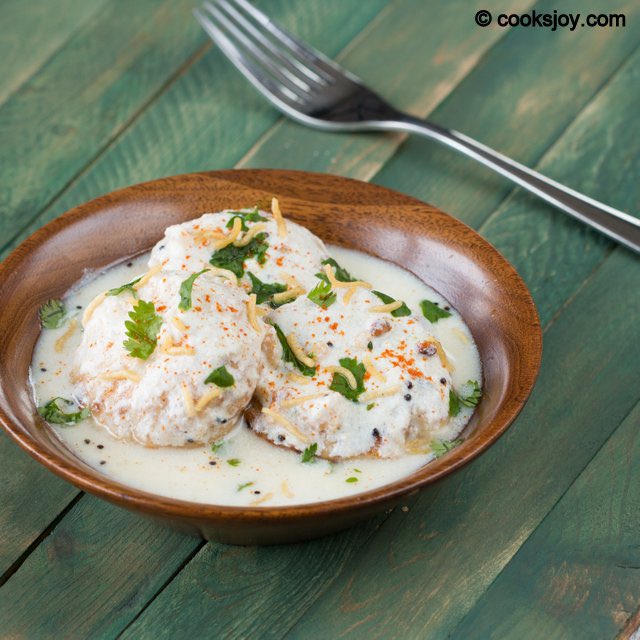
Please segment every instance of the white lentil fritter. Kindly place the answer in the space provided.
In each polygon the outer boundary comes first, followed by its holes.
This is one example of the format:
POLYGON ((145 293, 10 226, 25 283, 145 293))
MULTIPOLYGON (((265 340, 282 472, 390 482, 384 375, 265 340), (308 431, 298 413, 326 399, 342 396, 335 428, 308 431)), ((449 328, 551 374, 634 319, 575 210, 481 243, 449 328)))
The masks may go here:
POLYGON ((83 338, 75 356, 75 372, 80 400, 90 407, 93 417, 117 438, 129 438, 148 446, 180 446, 217 440, 233 429, 253 394, 260 371, 260 361, 255 357, 260 351, 263 335, 250 326, 247 314, 245 293, 230 280, 207 272, 200 274, 192 284, 190 309, 181 311, 181 286, 185 280, 184 272, 161 271, 154 274, 137 289, 127 288, 116 295, 100 296, 85 314, 83 338), (156 345, 146 359, 134 356, 125 346, 125 323, 141 304, 146 305, 143 318, 150 334, 138 341, 142 346, 134 353, 150 349, 155 340, 156 345), (215 371, 214 380, 231 386, 221 386, 207 379, 215 371))

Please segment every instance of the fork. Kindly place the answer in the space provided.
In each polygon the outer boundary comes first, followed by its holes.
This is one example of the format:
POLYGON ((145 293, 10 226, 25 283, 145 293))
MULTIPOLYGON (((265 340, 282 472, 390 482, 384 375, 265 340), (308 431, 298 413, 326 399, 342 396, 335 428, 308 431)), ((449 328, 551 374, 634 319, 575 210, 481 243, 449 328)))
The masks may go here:
POLYGON ((275 106, 287 116, 306 125, 328 131, 397 131, 420 134, 473 158, 554 206, 640 254, 640 219, 601 203, 544 176, 459 132, 425 121, 398 110, 365 85, 359 78, 278 25, 246 0, 206 0, 194 14, 199 23, 241 73, 275 106))

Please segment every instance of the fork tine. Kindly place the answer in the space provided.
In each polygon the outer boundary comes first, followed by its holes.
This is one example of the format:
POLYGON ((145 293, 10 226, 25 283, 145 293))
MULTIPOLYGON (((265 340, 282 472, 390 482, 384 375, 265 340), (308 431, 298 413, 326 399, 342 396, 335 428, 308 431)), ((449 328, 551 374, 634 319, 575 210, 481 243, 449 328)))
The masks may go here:
POLYGON ((216 43, 238 70, 250 81, 252 85, 277 107, 287 112, 300 107, 300 99, 286 88, 277 84, 257 65, 241 52, 217 26, 200 9, 194 9, 193 14, 202 27, 216 43))
POLYGON ((253 21, 247 18, 247 14, 235 6, 228 0, 212 0, 219 8, 223 10, 257 42, 261 45, 265 54, 277 59, 291 73, 307 85, 309 90, 315 87, 320 89, 327 86, 327 80, 312 69, 302 63, 292 55, 288 48, 284 53, 279 47, 283 45, 280 40, 267 38, 263 30, 256 27, 253 21))
POLYGON ((262 12, 246 0, 229 0, 250 16, 272 35, 276 36, 281 44, 287 48, 287 52, 291 55, 295 55, 307 63, 309 69, 331 83, 346 77, 355 82, 360 82, 359 78, 339 66, 319 51, 306 44, 278 25, 262 12))
POLYGON ((229 40, 234 42, 238 50, 242 50, 247 53, 259 64, 277 81, 301 99, 311 90, 310 86, 297 76, 293 76, 274 63, 271 56, 256 46, 250 38, 236 26, 233 21, 222 12, 219 4, 205 0, 203 7, 207 10, 217 26, 225 31, 229 40))

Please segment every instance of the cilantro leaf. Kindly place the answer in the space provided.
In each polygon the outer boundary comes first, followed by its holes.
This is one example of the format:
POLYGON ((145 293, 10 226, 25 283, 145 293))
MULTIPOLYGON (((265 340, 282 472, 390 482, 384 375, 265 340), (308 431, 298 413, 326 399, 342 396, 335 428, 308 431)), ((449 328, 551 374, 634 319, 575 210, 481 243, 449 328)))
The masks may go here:
POLYGON ((274 328, 282 349, 282 360, 291 364, 305 376, 312 377, 316 374, 316 366, 311 367, 303 363, 296 357, 288 343, 285 334, 277 324, 273 323, 272 325, 274 328))
POLYGON ((435 440, 430 443, 430 447, 436 458, 438 458, 445 454, 462 443, 461 439, 451 441, 443 440, 437 441, 435 440))
POLYGON ((239 492, 248 487, 254 485, 254 482, 250 481, 242 484, 239 484, 237 488, 237 492, 239 492))
POLYGON ((463 387, 462 390, 466 392, 468 391, 468 394, 464 395, 460 395, 460 400, 462 404, 468 407, 475 407, 479 402, 482 396, 480 388, 477 381, 473 381, 469 380, 463 387))
POLYGON ((130 356, 145 360, 152 354, 157 345, 157 335, 162 323, 162 317, 157 314, 153 302, 147 302, 140 299, 128 315, 130 320, 125 321, 125 333, 129 338, 123 342, 123 347, 127 350, 130 356))
MULTIPOLYGON (((391 312, 392 317, 401 317, 411 315, 411 311, 406 304, 402 301, 402 305, 397 309, 391 312)), ((384 304, 389 304, 397 301, 395 299, 383 293, 375 290, 371 292, 378 297, 384 304)))
POLYGON ((373 344, 370 340, 367 345, 367 349, 370 351, 374 350, 373 349, 373 344))
MULTIPOLYGON (((358 279, 352 277, 348 271, 340 266, 333 258, 327 258, 320 263, 323 265, 330 265, 334 268, 335 276, 336 280, 343 282, 353 282, 358 279)), ((318 278, 328 283, 328 279, 325 273, 321 272, 315 274, 318 278)))
POLYGON ((469 407, 476 407, 482 396, 480 388, 477 381, 473 381, 469 380, 461 389, 465 392, 469 391, 464 396, 462 393, 458 393, 451 387, 449 394, 449 415, 453 417, 457 416, 459 413, 462 405, 469 407))
POLYGON ((350 483, 355 483, 359 481, 360 480, 356 477, 353 476, 346 479, 345 482, 350 483))
POLYGON ((454 417, 458 415, 460 411, 460 396, 455 392, 452 387, 449 392, 449 416, 454 417))
POLYGON ((233 375, 229 373, 225 366, 223 365, 212 371, 205 380, 205 384, 210 384, 212 383, 222 388, 233 386, 235 382, 233 375))
POLYGON ((233 458, 231 459, 227 459, 227 464, 229 464, 231 466, 236 467, 240 465, 241 461, 241 460, 237 458, 233 458))
POLYGON ((366 405, 366 410, 369 411, 374 408, 376 403, 373 403, 373 402, 366 405))
POLYGON ((313 443, 305 449, 301 457, 301 463, 309 463, 314 462, 318 446, 317 443, 313 443))
POLYGON ((336 301, 336 293, 332 291, 331 284, 327 281, 323 281, 321 280, 307 296, 307 298, 319 306, 325 309, 327 308, 336 301))
POLYGON ((42 327, 48 329, 55 329, 60 327, 64 323, 66 312, 64 304, 61 299, 51 299, 42 305, 39 310, 39 316, 42 327))
POLYGON ((420 306, 423 314, 426 319, 433 323, 437 322, 440 319, 450 317, 451 313, 439 307, 438 304, 428 300, 424 300, 420 302, 420 306))
POLYGON ((287 290, 287 286, 285 284, 277 283, 265 283, 263 282, 251 272, 247 272, 252 284, 252 288, 251 293, 256 293, 256 303, 261 304, 268 301, 272 309, 282 305, 274 302, 272 298, 274 294, 283 292, 287 290))
POLYGON ((214 252, 209 262, 215 267, 230 270, 240 279, 244 274, 244 262, 253 256, 259 264, 263 264, 266 260, 266 252, 269 246, 266 241, 267 233, 261 232, 256 235, 247 245, 239 247, 231 244, 214 252))
POLYGON ((46 421, 53 424, 73 425, 90 416, 91 414, 89 409, 85 407, 76 412, 66 412, 59 406, 59 401, 73 407, 74 402, 60 397, 57 397, 52 399, 44 405, 38 408, 38 412, 43 418, 46 421))
POLYGON ((186 311, 192 308, 192 290, 194 283, 197 278, 209 269, 204 269, 191 275, 181 283, 179 291, 181 299, 178 308, 182 311, 186 311))
POLYGON ((248 229, 247 222, 252 222, 265 221, 268 219, 259 214, 257 206, 252 212, 232 211, 227 212, 233 215, 226 224, 227 228, 231 229, 233 226, 235 218, 239 218, 241 221, 241 230, 246 232, 248 229))
POLYGON ((214 453, 218 452, 218 451, 224 446, 225 442, 224 440, 219 440, 221 441, 216 442, 211 445, 211 452, 214 453))
POLYGON ((354 376, 356 380, 356 388, 352 389, 347 380, 342 374, 335 372, 329 389, 341 394, 346 398, 356 403, 358 398, 365 390, 363 379, 366 371, 364 364, 360 363, 354 358, 343 358, 339 360, 340 365, 351 372, 354 376))
POLYGON ((141 280, 142 276, 140 276, 132 281, 118 287, 108 290, 105 295, 108 296, 116 296, 125 291, 129 291, 133 296, 135 298, 137 298, 137 293, 133 285, 134 285, 141 280))

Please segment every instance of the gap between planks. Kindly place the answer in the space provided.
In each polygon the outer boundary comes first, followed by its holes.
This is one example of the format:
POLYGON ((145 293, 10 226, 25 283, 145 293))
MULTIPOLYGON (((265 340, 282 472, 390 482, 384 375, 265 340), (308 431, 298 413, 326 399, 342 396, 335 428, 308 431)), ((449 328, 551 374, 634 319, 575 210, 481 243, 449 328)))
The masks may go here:
POLYGON ((213 44, 208 40, 186 59, 158 88, 134 111, 129 119, 122 123, 121 127, 99 147, 96 154, 67 180, 38 211, 35 216, 30 218, 12 235, 10 239, 0 246, 0 253, 7 251, 16 240, 38 217, 58 200, 94 166, 110 148, 116 145, 120 137, 133 127, 140 118, 153 103, 186 72, 188 68, 200 59, 213 44))
POLYGON ((85 493, 79 491, 60 512, 30 544, 8 568, 0 577, 0 588, 17 572, 30 555, 40 544, 44 540, 48 537, 58 524, 79 501, 85 493))
MULTIPOLYGON (((607 445, 616 435, 624 423, 640 406, 640 396, 638 396, 635 402, 602 444, 593 454, 577 474, 574 479, 559 496, 535 528, 530 531, 528 536, 523 539, 517 550, 505 564, 501 568, 487 585, 484 589, 483 594, 488 592, 492 587, 500 578, 512 561, 516 559, 521 550, 536 531, 543 526, 548 519, 552 518, 555 510, 562 501, 572 490, 574 486, 593 462, 607 445)), ((457 630, 464 627, 465 622, 474 611, 480 599, 478 599, 465 615, 460 619, 454 628, 450 631, 450 637, 454 638, 457 630)), ((631 631, 637 630, 640 624, 640 608, 636 613, 626 624, 622 631, 631 627, 631 631)), ((545 333, 552 323, 551 319, 545 329, 545 333)), ((622 636, 618 636, 617 640, 622 636)))

